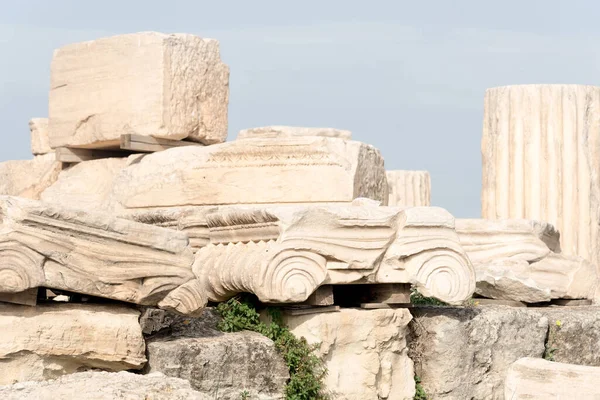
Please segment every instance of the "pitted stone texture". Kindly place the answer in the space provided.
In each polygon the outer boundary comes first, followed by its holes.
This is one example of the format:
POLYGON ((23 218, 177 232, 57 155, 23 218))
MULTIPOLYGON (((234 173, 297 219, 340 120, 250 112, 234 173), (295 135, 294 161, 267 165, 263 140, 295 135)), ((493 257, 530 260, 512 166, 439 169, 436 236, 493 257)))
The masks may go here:
POLYGON ((51 148, 49 143, 48 128, 48 118, 34 118, 30 120, 29 124, 31 139, 31 150, 33 155, 41 155, 53 152, 51 148))
POLYGON ((85 42, 67 45, 55 51, 51 67, 51 86, 49 100, 49 125, 50 145, 54 148, 63 146, 96 148, 117 147, 121 134, 136 134, 176 140, 187 139, 208 144, 224 142, 227 135, 227 111, 229 91, 229 68, 220 61, 219 43, 212 39, 204 39, 188 34, 164 34, 153 32, 144 32, 116 36, 85 42))
POLYGON ((189 330, 185 336, 148 339, 148 362, 147 371, 152 372, 161 372, 168 376, 182 378, 188 380, 193 388, 214 398, 226 400, 239 400, 241 392, 247 391, 250 399, 269 400, 283 399, 285 385, 289 377, 288 369, 280 354, 276 351, 274 342, 260 334, 252 332, 223 333, 202 337, 189 330), (189 335, 198 337, 185 337, 189 335))
POLYGON ((470 399, 503 400, 505 374, 512 363, 522 357, 542 357, 545 349, 545 340, 548 329, 548 318, 536 310, 499 306, 497 307, 455 308, 445 307, 418 307, 411 310, 414 318, 410 325, 411 331, 411 357, 415 363, 415 373, 421 378, 422 384, 429 399, 459 400, 470 399))
POLYGON ((578 307, 562 307, 537 309, 548 318, 549 322, 548 347, 553 349, 552 353, 554 361, 565 363, 600 367, 600 307, 578 307))
POLYGON ((38 200, 42 192, 57 180, 62 168, 62 163, 56 162, 54 153, 45 155, 37 156, 30 160, 13 160, 0 163, 0 195, 5 195, 16 196, 38 200))
POLYGON ((600 399, 600 387, 598 383, 600 379, 600 368, 596 367, 582 366, 549 361, 535 358, 522 358, 511 365, 508 371, 504 391, 504 399, 517 400, 579 399, 586 400, 600 399))
POLYGON ((351 139, 351 132, 346 130, 342 130, 331 128, 296 127, 286 126, 269 126, 265 127, 253 128, 240 131, 237 138, 238 139, 267 138, 288 138, 298 136, 317 136, 339 138, 349 140, 351 139))
POLYGON ((0 386, 0 397, 4 400, 46 400, 69 399, 104 400, 122 399, 131 400, 211 400, 215 398, 192 390, 188 381, 181 379, 167 377, 162 374, 139 375, 128 372, 111 373, 102 371, 89 371, 76 373, 53 380, 44 382, 30 382, 18 383, 7 386, 0 386))
POLYGON ((0 343, 0 384, 10 384, 15 382, 52 379, 59 376, 87 369, 97 368, 115 371, 142 368, 146 361, 144 340, 138 321, 139 312, 123 306, 114 306, 71 304, 41 304, 35 307, 0 304, 0 329, 2 336, 0 343))
POLYGON ((347 400, 412 399, 415 393, 415 384, 413 374, 413 362, 408 356, 406 337, 411 316, 407 309, 389 309, 371 310, 341 309, 340 312, 314 314, 295 316, 287 315, 284 320, 296 337, 305 337, 309 343, 320 343, 318 351, 325 361, 328 373, 325 379, 326 390, 336 399, 347 400))

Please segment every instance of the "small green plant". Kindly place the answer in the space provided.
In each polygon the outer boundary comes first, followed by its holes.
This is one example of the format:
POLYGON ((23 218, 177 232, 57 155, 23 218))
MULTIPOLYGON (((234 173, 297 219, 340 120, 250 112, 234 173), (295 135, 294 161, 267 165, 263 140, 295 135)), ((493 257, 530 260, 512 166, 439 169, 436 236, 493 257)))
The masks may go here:
POLYGON ((323 392, 323 380, 327 372, 321 359, 314 353, 316 346, 309 345, 305 338, 296 338, 288 329, 283 322, 280 310, 276 308, 268 308, 267 311, 272 321, 268 324, 262 322, 256 308, 254 299, 247 295, 241 295, 218 305, 217 310, 222 318, 217 327, 223 332, 235 332, 243 330, 255 331, 273 340, 278 351, 283 357, 289 370, 290 378, 285 388, 286 400, 324 400, 328 398, 323 392))
POLYGON ((240 399, 243 400, 249 400, 250 397, 250 393, 246 390, 245 390, 240 393, 240 399))
POLYGON ((550 325, 548 331, 548 336, 545 345, 545 350, 543 356, 544 359, 550 361, 555 361, 554 355, 558 348, 554 347, 556 333, 560 330, 562 326, 562 322, 559 320, 557 320, 554 325, 550 325))
POLYGON ((430 297, 425 297, 420 293, 414 289, 411 289, 410 302, 415 305, 424 305, 443 306, 447 306, 448 304, 434 298, 430 297))
POLYGON ((416 389, 415 393, 414 400, 427 400, 427 396, 425 391, 421 384, 421 380, 420 380, 419 376, 415 375, 414 377, 415 383, 415 389, 416 389))

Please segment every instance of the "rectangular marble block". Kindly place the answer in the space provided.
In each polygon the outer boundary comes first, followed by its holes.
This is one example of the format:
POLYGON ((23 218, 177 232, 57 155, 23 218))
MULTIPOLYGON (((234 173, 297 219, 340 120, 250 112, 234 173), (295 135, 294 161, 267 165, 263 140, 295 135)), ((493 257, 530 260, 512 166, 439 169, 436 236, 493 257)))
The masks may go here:
POLYGON ((227 113, 229 90, 229 67, 221 62, 218 40, 204 39, 188 34, 164 34, 152 32, 144 32, 117 36, 64 46, 54 52, 51 68, 51 86, 49 100, 49 126, 50 144, 52 148, 66 147, 109 148, 119 146, 120 135, 135 134, 175 140, 184 139, 210 144, 223 142, 227 135, 227 113))
POLYGON ((358 197, 366 197, 386 203, 387 197, 387 183, 382 156, 376 148, 363 143, 333 138, 309 137, 239 140, 212 146, 191 146, 171 149, 146 156, 137 163, 131 165, 121 172, 115 181, 113 192, 120 205, 125 209, 201 205, 296 203, 351 202, 358 197))

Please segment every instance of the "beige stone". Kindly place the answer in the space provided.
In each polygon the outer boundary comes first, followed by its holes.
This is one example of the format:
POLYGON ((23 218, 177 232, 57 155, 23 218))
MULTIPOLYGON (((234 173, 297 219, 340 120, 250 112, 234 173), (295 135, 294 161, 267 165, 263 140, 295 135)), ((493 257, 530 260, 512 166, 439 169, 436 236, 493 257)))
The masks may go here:
POLYGON ((558 232, 552 225, 536 221, 522 220, 506 220, 456 219, 456 229, 463 247, 467 253, 475 269, 477 282, 476 293, 491 298, 520 301, 531 303, 542 302, 560 298, 573 299, 593 299, 599 283, 596 266, 579 257, 560 254, 560 241, 558 232))
POLYGON ((240 400, 240 393, 246 390, 249 399, 266 400, 285 399, 284 389, 289 377, 288 369, 283 358, 272 341, 261 334, 247 331, 221 334, 204 337, 178 337, 168 336, 160 338, 153 338, 148 341, 148 364, 146 370, 150 372, 161 372, 168 376, 187 379, 194 389, 222 400, 240 400))
POLYGON ((325 379, 326 390, 331 393, 333 398, 343 400, 412 399, 415 393, 415 384, 413 374, 413 363, 407 353, 407 326, 412 319, 410 312, 406 309, 370 310, 342 309, 338 312, 294 316, 286 315, 284 320, 296 337, 305 337, 310 344, 318 344, 318 353, 324 360, 328 373, 325 379))
POLYGON ((139 312, 123 306, 86 305, 82 304, 41 304, 35 307, 0 304, 0 329, 2 336, 0 343, 0 384, 34 380, 44 380, 87 369, 98 368, 116 371, 142 368, 146 361, 144 339, 138 322, 139 312))
POLYGON ((518 400, 524 399, 533 400, 537 399, 541 400, 562 399, 595 400, 600 398, 600 387, 598 383, 600 379, 600 368, 553 362, 538 358, 522 358, 512 364, 507 373, 504 390, 504 398, 518 400))
POLYGON ((13 293, 40 286, 141 304, 154 305, 158 303, 167 308, 186 313, 193 313, 207 304, 204 295, 197 292, 190 298, 190 291, 194 291, 194 286, 180 287, 195 277, 192 271, 193 254, 189 248, 187 235, 172 230, 112 217, 110 214, 65 208, 35 201, 5 196, 0 198, 0 292, 13 293))
POLYGON ((430 206, 431 187, 430 174, 426 171, 416 171, 395 170, 386 172, 389 190, 389 195, 388 206, 407 207, 430 206))
POLYGON ((415 363, 415 371, 420 380, 429 400, 454 400, 477 399, 503 400, 504 382, 507 371, 512 363, 522 357, 542 357, 545 350, 545 342, 548 329, 548 318, 535 309, 500 306, 465 308, 435 307, 415 307, 410 309, 414 319, 410 324, 412 334, 410 340, 410 356, 415 363))
POLYGON ((240 131, 238 135, 237 139, 244 139, 261 138, 265 139, 270 138, 290 138, 300 136, 317 136, 337 138, 351 140, 351 132, 346 130, 342 130, 331 128, 294 127, 288 126, 269 126, 265 127, 253 128, 240 131))
POLYGON ((597 266, 600 260, 599 235, 600 201, 600 153, 600 87, 576 85, 521 85, 488 89, 485 96, 482 148, 483 172, 482 203, 482 216, 488 219, 521 218, 547 221, 555 226, 561 235, 562 250, 567 255, 581 256, 597 266))
POLYGON ((192 390, 189 382, 182 379, 171 378, 159 373, 155 373, 148 375, 141 375, 123 371, 119 372, 89 371, 76 373, 45 382, 32 382, 18 383, 13 385, 0 387, 0 397, 4 400, 45 400, 68 399, 105 400, 123 399, 130 400, 213 400, 215 397, 192 390))
POLYGON ((123 170, 116 179, 113 192, 119 205, 125 209, 201 205, 292 203, 349 202, 358 197, 367 197, 387 203, 387 183, 381 153, 373 147, 359 142, 323 137, 298 137, 285 139, 259 139, 235 141, 212 146, 187 146, 150 154, 123 170))
POLYGON ((346 284, 411 283, 423 294, 450 303, 460 303, 471 296, 475 287, 474 270, 464 251, 454 230, 454 218, 446 210, 435 207, 396 208, 370 205, 313 206, 304 207, 297 206, 258 208, 226 208, 206 215, 210 243, 198 250, 193 268, 203 293, 212 301, 223 301, 240 292, 255 293, 262 302, 289 303, 305 301, 320 285, 346 284))
POLYGON ((31 139, 31 150, 33 155, 41 155, 53 152, 51 148, 49 143, 48 128, 48 118, 34 118, 30 120, 29 124, 31 139))
POLYGON ((116 36, 85 42, 67 45, 55 51, 51 66, 51 86, 49 98, 49 128, 50 144, 52 148, 64 146, 96 148, 117 147, 121 134, 132 134, 177 140, 187 139, 208 144, 224 142, 227 135, 227 111, 229 91, 229 69, 220 59, 219 43, 212 39, 204 39, 188 34, 164 34, 153 32, 144 32, 116 36))
POLYGON ((106 158, 78 163, 62 171, 55 183, 42 192, 40 199, 45 202, 57 204, 66 207, 99 211, 103 210, 113 211, 114 203, 112 199, 112 193, 114 182, 119 172, 132 162, 138 159, 142 155, 135 155, 128 158, 106 158))
POLYGON ((54 153, 45 155, 37 156, 30 160, 13 160, 0 163, 0 195, 7 195, 16 196, 33 199, 39 199, 42 192, 56 181, 62 168, 62 163, 56 162, 54 153))

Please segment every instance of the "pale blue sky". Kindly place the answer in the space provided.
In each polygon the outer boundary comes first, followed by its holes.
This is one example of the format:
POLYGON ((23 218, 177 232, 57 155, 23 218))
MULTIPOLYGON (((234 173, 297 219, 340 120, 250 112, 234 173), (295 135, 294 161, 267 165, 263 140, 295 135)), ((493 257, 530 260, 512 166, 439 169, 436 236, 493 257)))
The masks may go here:
POLYGON ((52 50, 68 43, 139 31, 184 32, 220 40, 222 58, 230 67, 229 139, 234 139, 241 128, 269 125, 325 126, 352 130, 354 139, 370 143, 382 150, 387 169, 426 169, 432 174, 432 204, 444 207, 458 217, 477 217, 480 213, 481 165, 480 146, 484 91, 491 86, 530 83, 575 83, 600 85, 600 5, 593 1, 517 0, 490 1, 472 0, 403 1, 307 0, 296 2, 276 1, 120 0, 22 0, 4 1, 0 10, 0 160, 29 158, 29 118, 46 116, 52 50))

